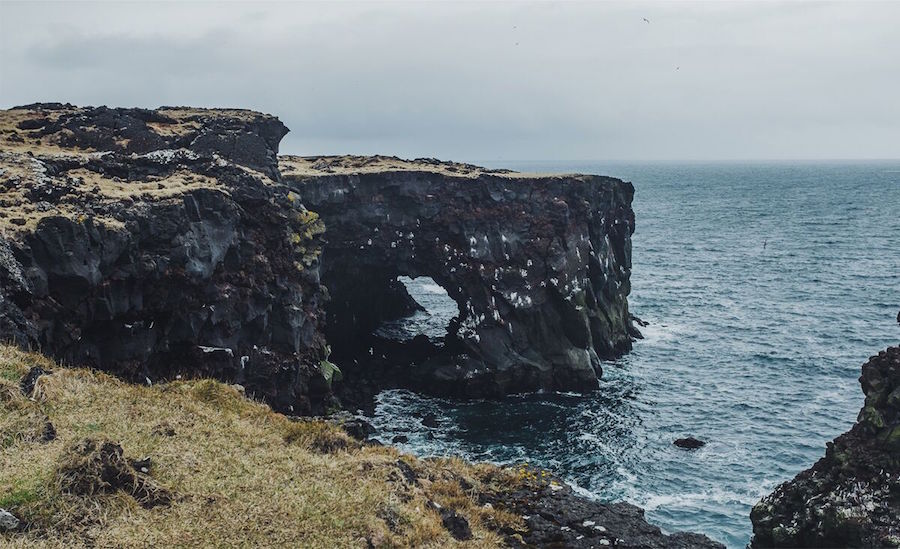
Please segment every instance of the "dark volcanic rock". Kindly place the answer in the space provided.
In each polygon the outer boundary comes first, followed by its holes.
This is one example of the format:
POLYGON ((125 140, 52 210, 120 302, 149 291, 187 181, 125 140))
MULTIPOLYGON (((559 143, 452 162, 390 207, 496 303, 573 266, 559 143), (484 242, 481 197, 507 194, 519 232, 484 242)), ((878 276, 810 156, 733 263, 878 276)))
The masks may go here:
POLYGON ((520 539, 509 531, 506 541, 511 547, 547 547, 590 548, 610 547, 651 549, 674 548, 724 548, 724 546, 700 534, 679 532, 668 535, 662 533, 659 528, 646 522, 643 509, 627 503, 604 503, 579 496, 568 486, 550 477, 545 478, 537 471, 538 480, 531 485, 519 489, 486 495, 483 502, 522 516, 529 530, 520 539))
POLYGON ((857 422, 851 429, 827 445, 825 457, 790 481, 783 484, 754 507, 751 514, 754 534, 751 547, 900 547, 900 347, 892 347, 871 358, 862 368, 861 384, 866 397, 857 422))
POLYGON ((246 386, 248 393, 265 399, 279 410, 301 414, 323 412, 333 397, 318 367, 326 352, 321 325, 325 292, 319 281, 318 259, 324 225, 278 180, 277 143, 287 130, 277 118, 248 111, 169 108, 156 111, 141 109, 76 108, 69 105, 35 105, 0 112, 0 127, 17 127, 21 141, 3 143, 0 167, 0 336, 74 364, 95 367, 144 383, 182 374, 214 377, 246 386))
POLYGON ((674 440, 673 443, 675 446, 686 449, 696 449, 702 447, 707 443, 690 436, 689 437, 681 438, 674 440))
POLYGON ((438 504, 430 501, 428 506, 440 515, 443 525, 455 539, 463 541, 472 539, 472 534, 470 526, 467 519, 452 509, 444 508, 438 504))
POLYGON ((426 413, 422 418, 421 422, 423 426, 430 428, 435 428, 439 425, 436 414, 432 413, 426 413))
POLYGON ((299 193, 305 204, 319 213, 328 227, 323 277, 330 294, 328 335, 336 354, 344 353, 346 366, 358 361, 360 370, 384 381, 440 395, 478 397, 537 390, 586 391, 597 388, 602 360, 615 357, 630 349, 632 327, 627 302, 630 285, 633 186, 617 179, 590 175, 533 176, 429 160, 405 161, 384 157, 341 157, 311 158, 281 157, 283 180, 299 193), (445 288, 460 310, 443 345, 428 356, 400 360, 380 348, 369 335, 386 317, 384 303, 406 300, 393 284, 398 275, 429 276, 445 288), (393 372, 388 369, 399 362, 405 367, 393 372), (346 360, 349 348, 359 352, 346 360), (384 354, 385 366, 377 363, 384 354))
POLYGON ((351 437, 359 441, 365 441, 377 431, 370 423, 345 411, 343 411, 330 415, 326 418, 329 422, 338 426, 346 432, 351 437))
POLYGON ((38 379, 40 376, 45 375, 52 374, 52 371, 46 370, 38 366, 34 366, 29 371, 20 381, 20 390, 23 395, 27 396, 31 396, 33 392, 38 379))

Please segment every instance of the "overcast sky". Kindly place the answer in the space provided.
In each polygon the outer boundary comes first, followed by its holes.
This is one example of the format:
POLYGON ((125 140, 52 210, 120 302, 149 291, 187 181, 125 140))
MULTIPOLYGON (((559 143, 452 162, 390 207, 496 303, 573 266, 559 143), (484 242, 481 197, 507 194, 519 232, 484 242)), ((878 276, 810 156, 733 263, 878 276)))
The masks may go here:
POLYGON ((377 153, 465 160, 639 160, 900 158, 900 3, 409 3, 82 3, 0 2, 0 107, 39 101, 60 101, 86 105, 137 106, 184 105, 252 108, 278 115, 292 131, 282 143, 282 152, 301 154, 340 153, 377 153))

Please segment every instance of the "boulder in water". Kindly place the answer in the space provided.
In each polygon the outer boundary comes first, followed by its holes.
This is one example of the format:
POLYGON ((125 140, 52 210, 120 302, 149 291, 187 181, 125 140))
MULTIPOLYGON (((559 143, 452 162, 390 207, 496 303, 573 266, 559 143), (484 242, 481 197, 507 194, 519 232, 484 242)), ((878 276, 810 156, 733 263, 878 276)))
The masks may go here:
POLYGON ((697 449, 703 446, 707 443, 691 436, 682 438, 677 439, 672 443, 677 447, 685 449, 697 449))

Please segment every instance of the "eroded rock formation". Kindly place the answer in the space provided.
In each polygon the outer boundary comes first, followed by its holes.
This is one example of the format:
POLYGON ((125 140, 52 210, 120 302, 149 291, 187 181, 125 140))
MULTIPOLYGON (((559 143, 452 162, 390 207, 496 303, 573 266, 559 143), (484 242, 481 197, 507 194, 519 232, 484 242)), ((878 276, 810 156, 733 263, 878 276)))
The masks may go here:
POLYGON ((182 375, 206 375, 240 383, 281 410, 297 413, 320 413, 334 401, 320 369, 328 353, 323 323, 327 295, 320 281, 320 256, 328 225, 325 277, 332 299, 327 336, 345 368, 375 374, 382 386, 401 384, 434 393, 458 396, 491 396, 534 390, 584 391, 596 388, 602 360, 629 350, 634 330, 628 314, 630 238, 634 228, 631 185, 612 178, 585 175, 539 176, 426 160, 408 162, 386 157, 277 158, 278 142, 288 130, 274 117, 242 110, 81 108, 59 104, 37 104, 3 111, 0 120, 0 335, 72 363, 95 366, 143 383, 182 375), (447 290, 461 310, 441 345, 422 339, 403 345, 373 342, 371 333, 383 320, 405 316, 418 308, 396 276, 430 276, 447 290))
POLYGON ((631 240, 634 224, 632 184, 613 178, 585 175, 539 176, 429 160, 405 161, 389 157, 281 157, 282 177, 310 209, 318 212, 328 228, 323 277, 331 295, 328 336, 336 351, 355 346, 359 351, 353 358, 364 371, 384 353, 368 335, 380 322, 401 314, 408 296, 396 284, 397 275, 428 276, 445 288, 460 310, 442 349, 429 349, 423 341, 402 370, 391 373, 376 365, 380 377, 389 376, 395 383, 438 394, 458 396, 490 396, 536 390, 584 391, 597 388, 602 359, 615 357, 629 349, 634 332, 628 312, 631 240))
POLYGON ((277 118, 242 110, 77 108, 70 105, 39 104, 0 111, 0 336, 72 363, 102 368, 143 383, 179 375, 210 376, 239 383, 280 410, 298 413, 321 413, 330 402, 330 391, 318 369, 326 347, 320 326, 324 292, 319 282, 318 259, 324 226, 279 180, 276 149, 287 129, 277 118))
POLYGON ((825 457, 790 481, 783 484, 753 508, 751 516, 754 534, 751 547, 900 547, 900 347, 892 347, 871 358, 862 368, 861 384, 866 397, 857 422, 850 430, 827 445, 825 457))

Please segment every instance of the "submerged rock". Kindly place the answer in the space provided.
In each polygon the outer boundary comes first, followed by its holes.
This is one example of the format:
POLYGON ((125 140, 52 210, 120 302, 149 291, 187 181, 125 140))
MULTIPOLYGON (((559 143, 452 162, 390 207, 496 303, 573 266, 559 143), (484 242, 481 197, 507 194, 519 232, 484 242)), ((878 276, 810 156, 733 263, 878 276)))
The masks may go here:
POLYGON ((751 514, 754 536, 751 544, 753 548, 774 547, 900 547, 900 347, 892 347, 871 358, 862 368, 861 385, 866 397, 856 425, 827 445, 825 456, 812 467, 779 487, 755 506, 751 514))
POLYGON ((687 437, 674 440, 673 443, 677 447, 685 449, 697 449, 701 447, 705 446, 706 442, 702 441, 691 436, 687 437))
POLYGON ((633 186, 618 179, 589 175, 537 176, 428 159, 406 161, 390 157, 286 157, 281 157, 280 165, 284 181, 321 215, 328 228, 323 277, 330 294, 328 336, 336 352, 345 354, 348 373, 382 379, 386 385, 401 386, 445 396, 481 397, 540 390, 587 391, 597 388, 602 359, 613 358, 630 349, 634 331, 626 300, 630 289, 633 186), (405 289, 395 283, 399 275, 431 277, 458 304, 460 315, 452 321, 444 344, 412 352, 372 340, 372 331, 409 302, 405 289))
POLYGON ((430 428, 437 428, 439 424, 436 413, 431 413, 429 412, 424 415, 421 420, 422 426, 430 428))

